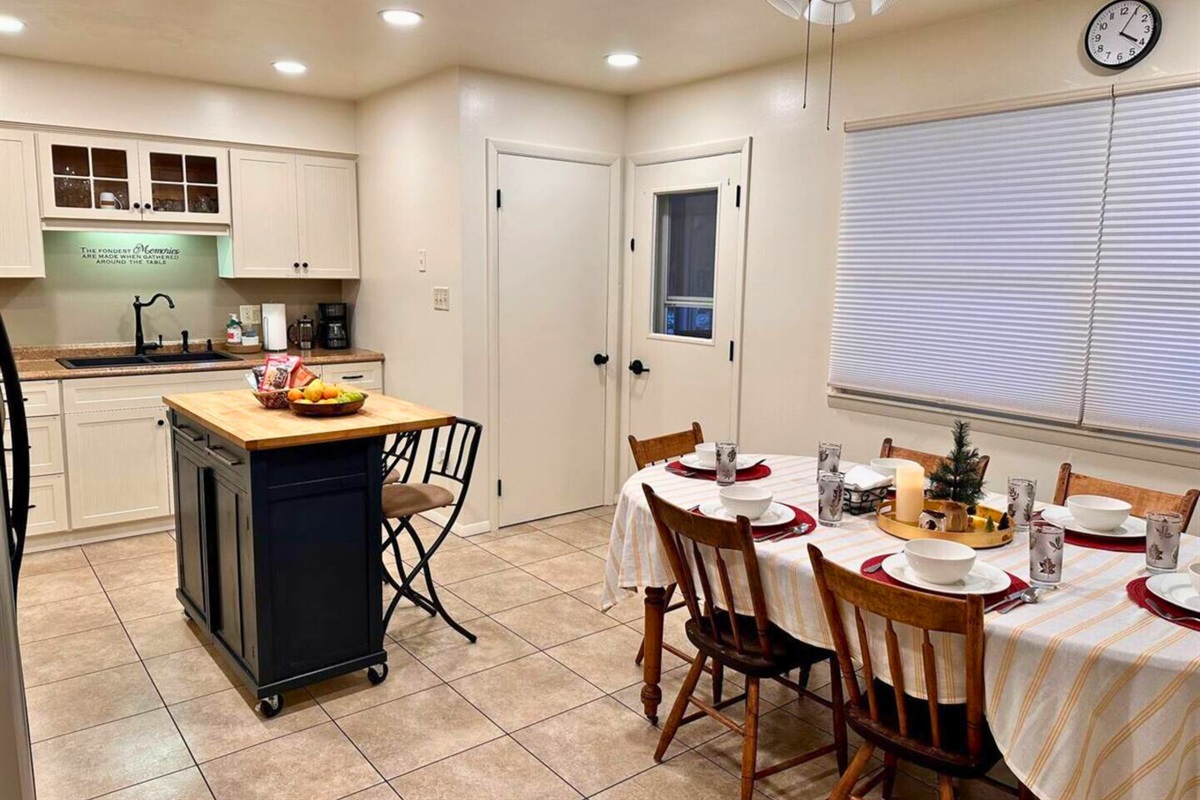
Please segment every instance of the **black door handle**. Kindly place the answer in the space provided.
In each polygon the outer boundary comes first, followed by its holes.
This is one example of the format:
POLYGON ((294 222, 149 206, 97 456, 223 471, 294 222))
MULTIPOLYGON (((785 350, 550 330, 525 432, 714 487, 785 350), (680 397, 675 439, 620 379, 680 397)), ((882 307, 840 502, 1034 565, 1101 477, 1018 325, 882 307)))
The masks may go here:
POLYGON ((635 359, 629 363, 629 370, 635 375, 641 375, 650 371, 649 368, 645 367, 639 359, 635 359))
POLYGON ((593 356, 593 363, 597 366, 602 366, 608 363, 610 357, 606 354, 602 354, 598 353, 593 356))

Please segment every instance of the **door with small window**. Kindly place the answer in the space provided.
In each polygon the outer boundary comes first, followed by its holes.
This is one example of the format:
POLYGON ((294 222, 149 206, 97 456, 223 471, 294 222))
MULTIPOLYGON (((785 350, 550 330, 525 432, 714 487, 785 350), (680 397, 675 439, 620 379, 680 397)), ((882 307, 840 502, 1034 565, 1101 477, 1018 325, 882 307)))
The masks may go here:
POLYGON ((629 408, 627 432, 641 439, 688 428, 692 421, 700 421, 709 440, 723 439, 735 433, 734 415, 738 260, 741 155, 737 153, 636 166, 631 288, 630 331, 626 380, 629 408))

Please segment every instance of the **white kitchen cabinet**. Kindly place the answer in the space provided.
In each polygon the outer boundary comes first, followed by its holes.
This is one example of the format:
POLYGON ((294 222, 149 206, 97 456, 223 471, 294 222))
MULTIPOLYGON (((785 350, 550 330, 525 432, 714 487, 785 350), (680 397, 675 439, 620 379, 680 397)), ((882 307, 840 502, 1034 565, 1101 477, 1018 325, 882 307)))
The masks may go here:
MULTIPOLYGON (((59 382, 51 380, 49 381, 37 381, 21 382, 21 388, 27 417, 53 416, 60 413, 59 382)), ((0 396, 7 398, 7 392, 0 392, 0 396)))
POLYGON ((71 528, 77 529, 167 516, 171 511, 169 444, 169 429, 164 408, 158 406, 65 415, 71 528))
MULTIPOLYGON (((27 419, 27 425, 30 449, 30 474, 34 476, 43 476, 64 473, 64 465, 61 417, 32 417, 27 419)), ((5 452, 7 474, 12 475, 12 453, 5 452)), ((10 425, 5 423, 5 442, 12 443, 10 425)))
POLYGON ((297 177, 299 232, 299 252, 301 257, 302 273, 305 277, 342 279, 359 278, 359 259, 356 164, 347 160, 305 156, 297 156, 297 177))
POLYGON ((41 216, 50 219, 86 219, 133 223, 201 223, 226 225, 230 222, 228 154, 223 148, 132 139, 106 138, 42 132, 38 134, 41 182, 41 216), (111 193, 109 202, 101 198, 111 193))
POLYGON ((366 391, 382 392, 383 388, 383 362, 353 362, 349 363, 326 364, 319 367, 319 374, 325 383, 347 384, 366 391))
POLYGON ((39 208, 35 138, 32 132, 0 127, 0 277, 37 278, 46 277, 39 208))
POLYGON ((231 150, 229 154, 232 215, 231 242, 221 251, 220 272, 221 277, 327 278, 346 279, 359 277, 356 165, 353 161, 274 152, 231 150))
POLYGON ((30 487, 30 509, 26 532, 27 537, 33 537, 43 534, 56 533, 68 530, 69 524, 67 494, 65 478, 62 474, 46 476, 36 476, 31 478, 30 487))

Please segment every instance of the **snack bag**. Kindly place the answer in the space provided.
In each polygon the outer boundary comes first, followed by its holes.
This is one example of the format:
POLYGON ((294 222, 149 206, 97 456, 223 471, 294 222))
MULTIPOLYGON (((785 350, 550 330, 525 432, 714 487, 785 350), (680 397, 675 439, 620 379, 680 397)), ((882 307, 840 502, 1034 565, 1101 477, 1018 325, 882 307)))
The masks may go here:
POLYGON ((291 373, 299 361, 299 357, 291 356, 284 354, 269 354, 266 360, 266 364, 260 390, 265 391, 284 389, 290 387, 291 373))
POLYGON ((296 365, 291 375, 290 384, 290 388, 303 388, 317 378, 317 375, 311 371, 300 360, 296 365))

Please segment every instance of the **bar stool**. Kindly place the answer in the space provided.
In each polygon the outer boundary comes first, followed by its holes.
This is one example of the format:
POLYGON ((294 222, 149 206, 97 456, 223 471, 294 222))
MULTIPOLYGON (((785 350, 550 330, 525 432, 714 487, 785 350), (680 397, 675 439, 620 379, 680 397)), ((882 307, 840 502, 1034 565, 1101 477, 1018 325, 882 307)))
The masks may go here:
MULTIPOLYGON (((446 623, 473 643, 477 637, 452 618, 439 600, 430 568, 430 561, 457 521, 468 493, 482 430, 482 424, 461 418, 448 428, 444 448, 439 459, 439 440, 443 429, 435 429, 432 434, 425 471, 421 483, 393 482, 384 484, 382 495, 382 510, 387 534, 383 546, 384 553, 390 548, 402 579, 398 582, 384 569, 385 581, 397 591, 384 615, 385 631, 400 598, 407 598, 432 616, 440 615, 446 623), (451 509, 436 539, 426 548, 411 522, 412 516, 440 508, 451 509), (403 569, 398 538, 401 531, 407 532, 417 551, 417 563, 406 574, 403 569), (424 576, 428 595, 421 594, 413 585, 419 574, 424 576), (445 483, 459 485, 456 493, 445 487, 445 483)), ((407 467, 398 470, 406 479, 411 472, 417 446, 412 444, 407 467)), ((389 469, 385 479, 399 469, 398 461, 389 469)), ((410 452, 402 446, 397 453, 410 452)))

